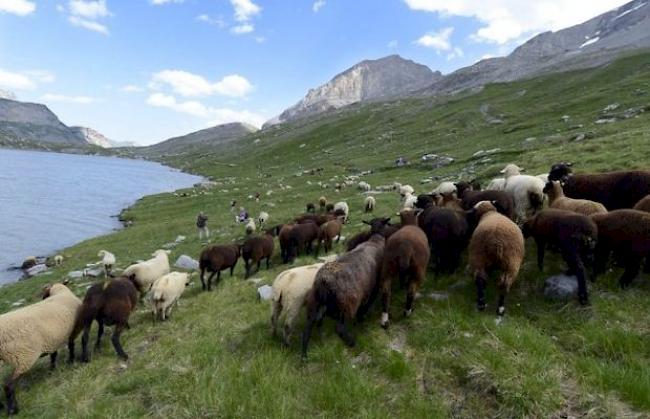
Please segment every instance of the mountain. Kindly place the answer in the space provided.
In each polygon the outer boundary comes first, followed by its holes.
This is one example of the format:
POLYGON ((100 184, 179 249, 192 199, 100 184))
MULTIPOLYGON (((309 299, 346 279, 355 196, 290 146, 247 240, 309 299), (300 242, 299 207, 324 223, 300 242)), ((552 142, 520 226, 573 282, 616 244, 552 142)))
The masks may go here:
POLYGON ((266 126, 293 120, 346 106, 354 103, 388 99, 402 96, 429 86, 442 76, 440 72, 433 72, 428 67, 403 58, 397 55, 393 55, 375 60, 365 60, 337 75, 329 82, 315 89, 311 89, 303 99, 295 105, 283 112, 277 117, 267 122, 266 126))
POLYGON ((483 60, 471 66, 463 68, 443 77, 418 94, 424 95, 433 95, 456 92, 482 86, 487 83, 512 81, 567 70, 596 67, 611 62, 624 52, 646 48, 650 48, 650 7, 647 0, 636 0, 580 24, 555 32, 546 32, 536 36, 517 48, 508 56, 483 60))
POLYGON ((182 136, 172 138, 156 144, 138 149, 137 152, 147 157, 153 157, 165 155, 184 153, 188 153, 196 149, 226 144, 258 130, 254 127, 247 124, 235 122, 226 124, 219 125, 182 136))
POLYGON ((78 133, 76 134, 85 139, 87 143, 105 148, 110 148, 114 146, 111 141, 103 135, 97 131, 91 128, 76 126, 70 128, 78 133))
POLYGON ((0 99, 3 99, 16 100, 16 95, 12 92, 5 90, 0 89, 0 99))

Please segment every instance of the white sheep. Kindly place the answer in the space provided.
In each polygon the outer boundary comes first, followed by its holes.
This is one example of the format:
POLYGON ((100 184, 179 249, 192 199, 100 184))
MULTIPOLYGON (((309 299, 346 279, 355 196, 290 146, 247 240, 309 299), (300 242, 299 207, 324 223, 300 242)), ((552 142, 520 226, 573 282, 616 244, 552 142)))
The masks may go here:
POLYGON ((347 203, 343 201, 336 203, 333 211, 336 213, 338 211, 342 212, 344 215, 344 223, 346 223, 348 219, 349 213, 349 207, 347 203))
POLYGON ((548 182, 548 173, 543 173, 545 174, 540 174, 536 176, 539 178, 546 183, 548 182))
POLYGON ((12 373, 5 381, 5 393, 7 397, 7 412, 11 414, 18 413, 18 407, 15 396, 15 390, 16 380, 33 366, 43 354, 50 354, 50 367, 54 369, 58 349, 67 342, 75 327, 77 315, 82 303, 64 284, 56 284, 44 287, 43 300, 25 307, 0 315, 0 358, 13 367, 12 373))
POLYGON ((504 178, 495 178, 490 181, 485 189, 488 190, 503 191, 505 187, 506 179, 504 178))
POLYGON ((155 281, 164 275, 170 272, 168 256, 171 252, 166 250, 157 250, 152 254, 153 258, 148 260, 131 265, 124 270, 123 275, 127 277, 134 276, 134 281, 142 297, 148 292, 155 281))
POLYGON ((65 258, 61 255, 59 254, 55 256, 53 258, 55 266, 58 266, 62 264, 64 259, 65 258))
POLYGON ((441 183, 430 193, 435 194, 447 194, 456 193, 457 191, 456 185, 452 182, 448 181, 446 181, 441 183))
POLYGON ((267 212, 263 211, 261 211, 259 215, 257 220, 259 225, 259 228, 262 229, 266 223, 267 223, 269 218, 269 214, 267 212))
POLYGON ((398 190, 400 195, 403 197, 404 197, 409 194, 413 195, 414 193, 415 192, 413 187, 409 185, 402 185, 398 190))
POLYGON ((402 187, 402 184, 398 182, 393 182, 392 186, 392 190, 397 191, 399 192, 402 187))
POLYGON ((358 189, 362 191, 363 192, 368 192, 371 190, 371 186, 366 182, 364 181, 362 181, 358 183, 358 189))
POLYGON ((501 172, 505 174, 506 181, 504 191, 512 196, 514 203, 515 218, 518 223, 522 223, 529 217, 542 208, 545 195, 543 191, 545 184, 539 177, 520 174, 521 168, 513 164, 508 164, 501 172))
POLYGON ((273 283, 272 310, 271 322, 273 335, 275 336, 279 333, 278 328, 278 323, 280 316, 284 313, 283 341, 285 345, 289 346, 289 341, 292 331, 301 309, 304 304, 308 293, 312 288, 316 274, 323 265, 323 263, 318 263, 312 265, 302 266, 294 268, 281 272, 276 278, 273 283))
POLYGON ((154 319, 166 320, 169 316, 174 305, 176 305, 186 287, 190 282, 190 274, 182 272, 170 272, 155 281, 151 288, 151 300, 152 312, 154 319))
POLYGON ((110 276, 110 275, 113 265, 115 265, 116 261, 115 255, 105 250, 100 250, 98 253, 98 257, 101 257, 102 259, 100 262, 102 265, 104 269, 105 275, 106 277, 110 276))
POLYGON ((407 194, 402 201, 402 210, 407 209, 413 210, 415 209, 415 205, 417 201, 417 196, 411 194, 407 194))
POLYGON ((373 212, 375 208, 376 204, 376 199, 372 196, 367 196, 364 201, 364 212, 367 213, 373 212))
POLYGON ((254 220, 252 219, 250 219, 246 222, 245 227, 245 231, 246 235, 250 235, 254 233, 256 230, 256 224, 254 220))

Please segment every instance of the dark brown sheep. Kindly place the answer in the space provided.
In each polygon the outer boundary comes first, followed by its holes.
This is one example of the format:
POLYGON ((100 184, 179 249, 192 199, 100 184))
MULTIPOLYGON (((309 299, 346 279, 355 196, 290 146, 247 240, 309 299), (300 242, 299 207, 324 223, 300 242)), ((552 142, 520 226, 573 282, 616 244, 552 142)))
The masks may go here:
POLYGON ((245 263, 245 278, 250 277, 252 266, 257 265, 256 272, 260 270, 261 261, 266 258, 266 268, 269 269, 270 265, 270 260, 273 254, 274 248, 274 239, 271 233, 268 232, 263 235, 249 238, 245 241, 242 247, 242 258, 245 263))
POLYGON ((646 212, 650 212, 650 195, 647 195, 638 202, 635 205, 633 209, 642 211, 646 212))
POLYGON ((335 214, 329 213, 324 214, 303 214, 298 216, 293 220, 298 224, 302 224, 312 222, 320 226, 336 218, 335 214))
POLYGON ((306 222, 303 224, 297 224, 290 230, 288 238, 287 258, 287 262, 292 263, 300 253, 306 252, 308 254, 312 252, 313 243, 318 237, 320 229, 318 225, 312 222, 306 222))
POLYGON ((315 257, 317 258, 320 251, 321 245, 323 245, 326 253, 330 252, 332 249, 332 243, 335 237, 337 238, 336 242, 339 243, 343 222, 342 218, 337 218, 327 222, 320 227, 319 235, 317 240, 317 244, 315 252, 315 257))
POLYGON ((332 213, 334 210, 334 204, 330 203, 327 203, 325 207, 325 211, 328 213, 332 213))
POLYGON ((615 257, 623 266, 625 270, 619 281, 621 288, 627 287, 637 275, 643 258, 650 254, 650 214, 645 212, 632 209, 622 209, 603 213, 595 214, 591 216, 598 228, 598 241, 595 252, 595 259, 594 280, 597 274, 604 271, 610 255, 613 251, 615 257))
POLYGON ((314 204, 310 202, 306 204, 306 212, 309 213, 315 213, 315 211, 316 209, 314 204))
POLYGON ((119 357, 125 360, 129 358, 123 349, 120 340, 121 333, 126 328, 130 328, 128 321, 131 313, 135 310, 138 298, 138 294, 133 277, 121 277, 94 284, 87 291, 78 315, 75 328, 69 339, 70 361, 74 360, 74 342, 79 333, 83 330, 82 341, 82 351, 81 360, 88 363, 90 359, 88 348, 90 330, 94 319, 98 324, 98 328, 95 351, 99 351, 105 325, 114 327, 111 341, 119 357))
POLYGON ((590 200, 602 203, 609 210, 631 208, 640 200, 650 193, 650 171, 624 171, 595 174, 572 174, 571 163, 561 163, 552 166, 548 176, 549 181, 562 181, 565 197, 590 200))
MULTIPOLYGON (((389 224, 390 218, 373 218, 370 222, 364 221, 361 222, 370 226, 377 225, 386 219, 386 224, 382 226, 380 233, 387 239, 393 234, 401 228, 401 224, 389 224)), ((359 245, 369 240, 372 234, 371 230, 367 230, 356 234, 347 241, 347 245, 346 248, 348 252, 354 249, 359 245)))
POLYGON ((216 284, 220 281, 220 275, 221 271, 230 268, 230 274, 233 275, 236 265, 241 253, 241 245, 215 245, 206 248, 202 251, 199 259, 200 277, 202 285, 202 289, 206 291, 206 285, 204 277, 206 271, 211 272, 207 282, 207 290, 211 292, 212 280, 215 274, 217 275, 216 284))
POLYGON ((597 225, 587 216, 567 210, 555 209, 547 209, 541 211, 524 223, 522 230, 525 238, 533 237, 537 245, 538 265, 539 269, 543 271, 544 254, 547 246, 558 249, 569 268, 569 274, 576 275, 578 282, 578 297, 581 304, 588 304, 588 298, 586 281, 585 262, 593 260, 593 252, 597 242, 597 225))
POLYGON ((321 212, 326 211, 327 201, 326 197, 322 196, 318 199, 320 210, 321 212))
POLYGON ((286 224, 281 227, 279 231, 278 236, 281 252, 281 258, 283 263, 289 263, 289 252, 288 254, 289 246, 289 235, 295 224, 291 223, 290 224, 286 224))
POLYGON ((306 358, 308 346, 314 323, 321 320, 324 314, 336 320, 336 332, 348 346, 355 346, 355 340, 348 329, 349 323, 356 318, 360 320, 369 308, 377 294, 378 279, 384 252, 385 240, 383 236, 377 232, 382 226, 373 226, 374 233, 368 241, 360 245, 354 250, 338 257, 336 261, 325 263, 318 272, 315 279, 313 287, 307 296, 307 319, 302 338, 302 356, 306 358))
POLYGON ((408 287, 404 315, 409 316, 412 311, 412 307, 415 296, 425 278, 430 255, 429 247, 426 235, 416 224, 416 219, 413 211, 402 211, 402 223, 403 227, 393 234, 386 242, 380 282, 380 288, 382 296, 382 306, 383 310, 381 320, 382 327, 387 328, 389 324, 389 312, 392 283, 393 278, 398 277, 400 285, 408 287))
POLYGON ((509 218, 513 220, 514 214, 514 202, 512 196, 503 191, 485 190, 487 191, 475 190, 470 183, 464 182, 459 182, 455 184, 457 188, 457 194, 461 201, 462 207, 466 210, 472 209, 478 202, 485 201, 493 202, 493 204, 497 209, 497 211, 509 218))

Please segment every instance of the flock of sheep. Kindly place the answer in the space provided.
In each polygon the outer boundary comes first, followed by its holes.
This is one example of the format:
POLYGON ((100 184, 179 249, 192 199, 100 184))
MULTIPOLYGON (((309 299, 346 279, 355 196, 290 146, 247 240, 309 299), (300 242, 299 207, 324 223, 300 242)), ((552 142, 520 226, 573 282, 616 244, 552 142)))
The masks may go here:
MULTIPOLYGON (((282 324, 282 341, 288 346, 302 307, 306 307, 306 321, 302 336, 302 355, 306 356, 313 326, 327 316, 336 320, 336 332, 348 346, 356 343, 350 329, 351 321, 362 319, 378 296, 382 300, 381 327, 388 328, 390 320, 390 303, 394 279, 406 290, 405 316, 411 315, 415 297, 431 265, 436 273, 457 271, 462 254, 467 248, 469 269, 476 283, 478 310, 486 309, 485 290, 492 272, 497 272, 498 300, 496 314, 504 316, 506 295, 517 277, 525 255, 525 237, 533 237, 537 245, 538 265, 542 269, 546 249, 558 250, 568 266, 569 273, 578 277, 578 301, 587 305, 587 266, 593 266, 592 280, 605 269, 611 254, 625 269, 620 281, 621 288, 628 286, 638 273, 643 260, 650 269, 650 171, 625 171, 600 174, 573 174, 569 163, 553 165, 547 176, 524 176, 516 165, 505 166, 503 180, 493 180, 486 191, 476 182, 444 182, 431 193, 418 195, 410 185, 392 185, 401 195, 400 223, 391 223, 389 218, 376 218, 365 222, 370 228, 347 240, 345 253, 328 262, 290 268, 279 274, 273 283, 271 320, 273 333, 277 335, 282 324)), ((150 259, 127 267, 119 277, 91 285, 82 302, 63 284, 48 285, 43 290, 43 301, 0 315, 0 358, 15 368, 4 384, 8 414, 18 413, 15 391, 16 380, 33 366, 42 354, 49 354, 54 369, 58 349, 67 342, 70 362, 75 360, 75 338, 83 331, 81 361, 88 362, 90 358, 88 347, 91 324, 97 320, 98 330, 95 347, 99 348, 105 325, 113 327, 111 341, 119 357, 128 359, 120 341, 122 331, 129 328, 129 317, 140 299, 148 294, 154 318, 166 319, 190 282, 191 273, 169 271, 168 251, 158 249, 150 259)), ((232 275, 239 259, 243 258, 247 278, 265 262, 268 269, 278 239, 283 263, 292 263, 298 255, 312 253, 317 256, 322 246, 327 253, 341 237, 342 228, 351 215, 347 203, 328 204, 324 196, 316 204, 308 204, 306 213, 296 216, 291 222, 269 228, 259 235, 254 235, 255 223, 246 227, 248 235, 242 244, 208 246, 202 250, 199 260, 200 278, 203 290, 211 290, 214 277, 218 283, 222 271, 229 270, 232 275)), ((107 278, 116 262, 111 252, 100 251, 107 278)), ((370 214, 376 207, 375 197, 366 196, 363 210, 370 214)), ((369 184, 360 181, 359 188, 364 193, 372 192, 369 184)), ((269 217, 265 212, 257 218, 262 229, 269 217)))

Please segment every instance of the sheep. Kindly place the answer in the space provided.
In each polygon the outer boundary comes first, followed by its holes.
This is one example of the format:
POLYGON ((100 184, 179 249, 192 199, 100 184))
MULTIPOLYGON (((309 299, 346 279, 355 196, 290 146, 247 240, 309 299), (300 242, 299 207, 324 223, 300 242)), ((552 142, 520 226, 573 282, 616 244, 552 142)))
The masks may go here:
POLYGON ((650 212, 650 194, 649 194, 636 203, 633 209, 642 211, 646 212, 650 212))
MULTIPOLYGON (((401 225, 394 225, 390 224, 390 218, 375 218, 368 222, 363 220, 363 223, 371 226, 376 225, 381 222, 384 222, 384 227, 378 232, 381 234, 387 239, 391 236, 397 231, 401 228, 401 225)), ((347 242, 346 250, 349 251, 354 250, 358 246, 363 243, 369 240, 372 234, 370 230, 366 231, 363 231, 351 237, 347 242)))
POLYGON ((506 181, 505 178, 495 178, 490 181, 485 189, 487 190, 502 191, 505 189, 505 185, 506 181))
POLYGON ((341 217, 340 217, 323 224, 320 228, 319 234, 317 240, 317 244, 315 252, 315 257, 318 257, 320 250, 322 244, 324 244, 325 252, 328 253, 331 251, 334 238, 337 238, 337 243, 339 243, 343 223, 341 217))
POLYGON ((99 351, 102 337, 104 330, 104 325, 114 325, 111 341, 118 356, 123 360, 127 360, 128 356, 123 349, 119 339, 124 328, 130 329, 128 322, 130 315, 136 308, 138 291, 134 273, 128 277, 124 276, 114 279, 109 279, 102 283, 95 283, 88 289, 81 305, 74 330, 70 336, 69 343, 71 361, 74 357, 74 342, 79 333, 83 330, 82 341, 82 362, 90 362, 88 343, 91 327, 94 320, 98 322, 98 328, 95 351, 99 351))
POLYGON ((170 251, 158 249, 152 254, 153 258, 146 261, 131 265, 124 270, 122 274, 126 277, 134 276, 134 282, 138 290, 142 297, 148 292, 155 280, 170 272, 168 257, 170 251))
POLYGON ((305 252, 308 254, 312 252, 313 242, 318 238, 320 230, 319 226, 312 222, 305 222, 307 223, 295 225, 289 232, 287 254, 287 262, 292 263, 300 253, 305 252))
POLYGON ((115 256, 111 253, 105 250, 100 250, 98 253, 98 257, 101 257, 102 259, 100 262, 104 269, 105 277, 111 276, 111 271, 113 266, 116 262, 115 256))
POLYGON ((246 222, 245 227, 245 231, 246 235, 250 235, 254 233, 256 230, 256 225, 254 220, 252 219, 250 219, 246 222))
POLYGON ((344 215, 343 223, 347 223, 348 222, 349 214, 349 207, 347 203, 343 201, 339 202, 334 205, 333 211, 335 215, 344 215))
POLYGON ((398 187, 399 194, 403 197, 410 194, 411 195, 415 194, 414 193, 414 188, 410 185, 403 185, 399 184, 399 189, 398 187))
POLYGON ((417 201, 417 197, 414 195, 410 194, 406 194, 404 197, 401 210, 412 210, 415 208, 415 204, 417 201))
POLYGON ((586 283, 585 262, 592 260, 594 247, 595 248, 598 234, 596 225, 588 216, 567 210, 550 208, 540 212, 525 222, 522 229, 525 238, 534 237, 537 246, 538 268, 543 271, 544 253, 547 245, 558 248, 569 269, 569 273, 577 276, 578 284, 578 296, 580 303, 584 305, 588 304, 588 296, 586 283))
POLYGON ((488 279, 489 270, 498 269, 501 273, 498 283, 499 291, 499 297, 497 309, 497 314, 502 317, 505 313, 505 297, 518 275, 524 256, 524 240, 522 232, 514 222, 496 211, 494 205, 487 201, 481 201, 473 209, 479 222, 470 240, 469 249, 469 269, 475 280, 477 291, 477 308, 482 311, 486 308, 485 297, 485 289, 488 279))
POLYGON ((326 214, 327 213, 332 213, 334 210, 334 204, 330 203, 327 203, 325 207, 326 214))
POLYGON ((595 174, 572 174, 571 163, 560 163, 552 166, 549 175, 549 180, 563 182, 564 194, 568 197, 578 199, 585 199, 602 203, 609 210, 631 208, 641 199, 650 193, 650 171, 624 171, 595 174))
POLYGON ((177 304, 185 288, 189 285, 191 276, 189 273, 177 272, 170 272, 157 280, 153 285, 151 289, 151 300, 152 312, 154 319, 158 318, 163 321, 168 318, 174 305, 177 304))
POLYGON ((362 181, 358 183, 358 189, 363 192, 368 192, 371 190, 371 186, 366 182, 364 181, 362 181))
POLYGON ((326 210, 327 201, 326 197, 322 196, 318 200, 321 213, 322 212, 326 210))
POLYGON ((263 229, 269 219, 269 215, 267 212, 263 211, 261 211, 257 218, 258 224, 260 229, 263 229))
POLYGON ((233 276, 234 270, 241 253, 241 245, 214 245, 203 249, 200 255, 199 261, 200 277, 202 285, 202 290, 206 291, 206 284, 204 278, 206 271, 210 272, 207 283, 207 290, 211 292, 212 286, 212 280, 215 274, 217 275, 216 284, 220 281, 220 272, 229 268, 231 277, 233 276))
POLYGON ((631 209, 621 209, 603 213, 594 214, 590 216, 598 228, 598 240, 595 251, 594 280, 597 274, 604 270, 612 250, 617 260, 624 266, 625 270, 619 281, 621 287, 626 288, 637 275, 643 258, 650 255, 650 213, 631 209))
POLYGON ((371 233, 368 229, 368 231, 364 231, 360 232, 353 236, 348 240, 347 239, 346 251, 350 251, 354 249, 361 244, 369 240, 371 235, 371 233))
POLYGON ((278 238, 280 246, 281 252, 281 258, 283 263, 289 263, 289 236, 290 232, 295 225, 296 224, 284 224, 278 231, 278 238))
POLYGON ((366 213, 370 213, 374 211, 376 204, 376 199, 372 196, 367 196, 364 201, 364 212, 366 213))
POLYGON ((310 202, 306 204, 306 213, 315 213, 315 205, 312 203, 310 202))
POLYGON ((13 367, 13 372, 5 379, 4 388, 7 404, 6 408, 8 415, 17 414, 19 410, 15 392, 17 380, 33 366, 43 354, 50 354, 50 368, 55 369, 58 350, 62 345, 69 341, 69 337, 75 326, 77 314, 82 302, 63 284, 58 283, 44 288, 42 301, 0 315, 0 359, 13 367))
POLYGON ((294 218, 294 221, 299 224, 302 224, 310 222, 314 223, 319 226, 323 225, 325 223, 334 219, 336 215, 329 213, 324 214, 303 214, 294 218))
POLYGON ((416 224, 416 219, 414 211, 403 211, 401 215, 403 227, 395 233, 386 241, 379 288, 382 296, 382 305, 381 326, 386 329, 389 324, 389 310, 391 294, 392 278, 399 277, 399 281, 402 286, 408 285, 407 297, 404 312, 404 316, 410 316, 415 295, 419 289, 425 278, 430 255, 429 247, 426 235, 416 224))
POLYGON ((587 216, 597 213, 602 213, 607 212, 605 206, 598 202, 582 199, 577 199, 569 198, 564 195, 562 186, 559 181, 551 181, 545 184, 543 192, 547 194, 549 199, 549 207, 551 208, 569 210, 587 216))
POLYGON ((543 173, 545 174, 540 174, 536 176, 543 181, 545 183, 547 183, 549 181, 548 178, 549 174, 547 173, 543 173))
POLYGON ((256 273, 260 270, 261 261, 266 258, 266 268, 269 269, 270 265, 270 260, 273 254, 274 248, 274 240, 271 232, 266 232, 264 235, 248 238, 244 243, 242 247, 242 258, 245 263, 245 278, 250 277, 252 266, 257 265, 256 273))
POLYGON ((336 261, 326 263, 321 267, 316 275, 313 286, 307 297, 307 319, 302 338, 302 357, 306 357, 309 342, 314 322, 321 320, 324 314, 337 320, 336 332, 350 348, 355 345, 355 340, 348 330, 349 323, 354 319, 361 319, 376 296, 378 279, 384 252, 385 238, 378 232, 385 224, 381 222, 372 227, 373 235, 368 241, 360 245, 354 250, 338 257, 336 261))
POLYGON ((56 266, 60 266, 63 262, 64 258, 62 255, 58 254, 59 255, 55 255, 53 259, 54 261, 54 265, 56 266))
POLYGON ((520 174, 520 168, 513 164, 508 164, 501 172, 505 174, 506 183, 504 191, 512 196, 514 203, 515 221, 522 223, 530 216, 541 210, 544 200, 544 190, 545 183, 538 177, 520 174))
POLYGON ((282 338, 285 346, 289 346, 293 329, 301 309, 305 304, 307 295, 312 288, 316 274, 323 265, 323 262, 310 265, 297 267, 281 272, 275 279, 272 286, 273 290, 272 299, 272 309, 271 322, 273 335, 277 336, 278 332, 279 320, 284 312, 283 336, 282 338))
POLYGON ((458 197, 461 199, 461 205, 465 210, 469 210, 475 206, 478 202, 485 201, 494 202, 494 205, 500 213, 511 219, 514 217, 514 202, 511 196, 502 190, 487 190, 483 191, 477 190, 473 190, 473 188, 468 182, 458 182, 456 184, 458 197))
POLYGON ((441 183, 430 193, 433 194, 447 194, 457 192, 457 190, 456 185, 452 182, 446 181, 441 183))
POLYGON ((21 269, 25 271, 31 268, 37 264, 37 258, 34 256, 29 256, 22 262, 21 269))

